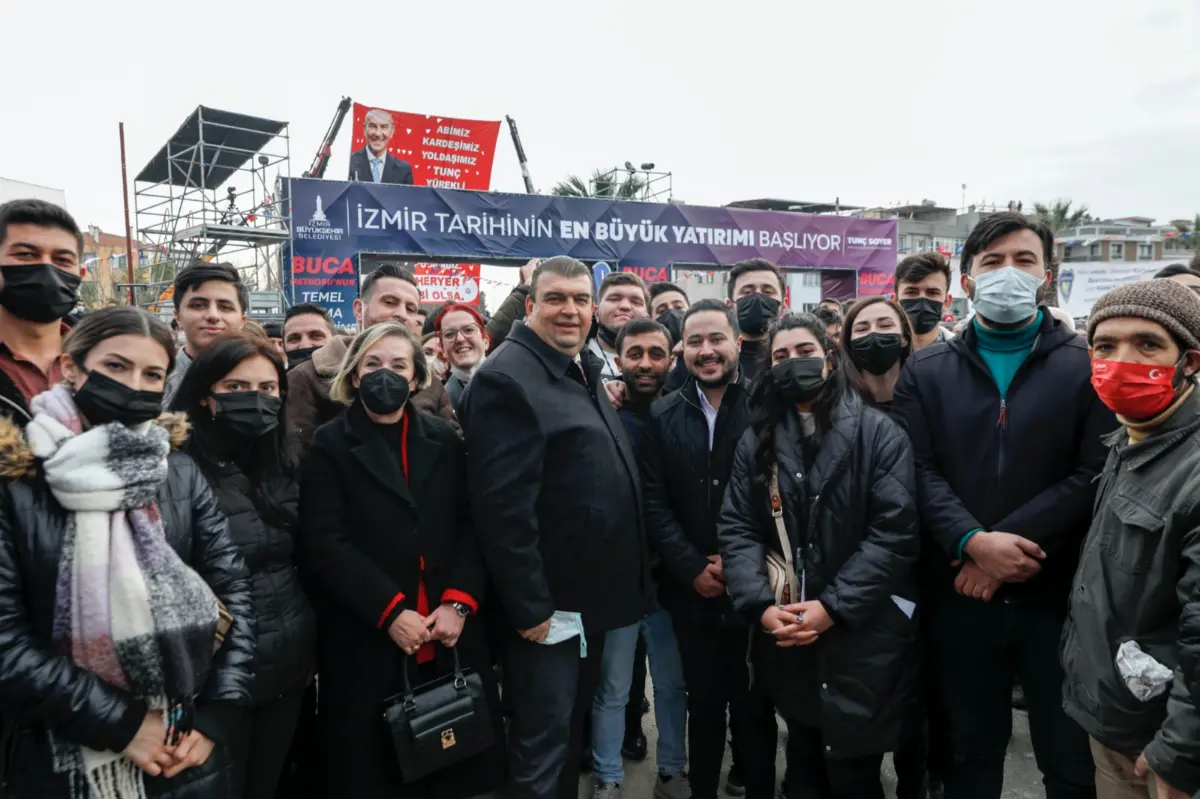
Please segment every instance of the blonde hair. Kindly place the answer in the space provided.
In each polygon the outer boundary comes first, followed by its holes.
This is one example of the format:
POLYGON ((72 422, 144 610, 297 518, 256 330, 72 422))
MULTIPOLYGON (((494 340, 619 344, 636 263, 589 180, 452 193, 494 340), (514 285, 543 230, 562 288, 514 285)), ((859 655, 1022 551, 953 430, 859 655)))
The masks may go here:
POLYGON ((353 404, 358 394, 353 382, 365 353, 384 338, 393 337, 403 338, 410 343, 415 377, 419 390, 428 386, 429 380, 429 367, 421 344, 407 326, 397 323, 384 323, 371 326, 357 334, 350 344, 330 385, 330 400, 349 406, 353 404))
POLYGON ((244 323, 242 331, 247 334, 257 336, 265 339, 269 338, 264 327, 258 322, 252 320, 248 320, 244 323))

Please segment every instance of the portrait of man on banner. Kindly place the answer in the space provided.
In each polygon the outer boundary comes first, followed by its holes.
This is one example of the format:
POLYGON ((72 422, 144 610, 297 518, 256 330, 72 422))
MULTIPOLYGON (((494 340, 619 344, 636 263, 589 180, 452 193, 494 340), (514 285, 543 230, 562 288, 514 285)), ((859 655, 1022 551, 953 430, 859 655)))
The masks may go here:
POLYGON ((396 130, 395 120, 390 112, 373 107, 365 115, 362 132, 366 146, 350 154, 349 179, 354 181, 393 184, 413 184, 413 171, 409 163, 387 152, 396 130))

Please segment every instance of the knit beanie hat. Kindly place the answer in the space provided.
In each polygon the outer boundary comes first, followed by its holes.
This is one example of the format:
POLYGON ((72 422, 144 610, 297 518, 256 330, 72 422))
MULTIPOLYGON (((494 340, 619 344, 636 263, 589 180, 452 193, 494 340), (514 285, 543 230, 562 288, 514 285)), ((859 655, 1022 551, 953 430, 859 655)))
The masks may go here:
POLYGON ((1088 322, 1087 340, 1091 345, 1097 326, 1107 319, 1125 317, 1146 319, 1163 325, 1185 349, 1200 350, 1200 297, 1190 288, 1170 279, 1154 279, 1120 286, 1103 295, 1093 306, 1088 322))

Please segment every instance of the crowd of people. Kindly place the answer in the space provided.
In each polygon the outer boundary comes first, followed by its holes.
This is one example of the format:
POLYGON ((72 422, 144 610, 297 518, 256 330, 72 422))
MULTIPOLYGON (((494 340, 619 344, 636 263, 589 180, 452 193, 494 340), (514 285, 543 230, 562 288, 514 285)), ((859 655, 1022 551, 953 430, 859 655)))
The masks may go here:
POLYGON ((1053 270, 1053 236, 1043 225, 1011 211, 984 218, 964 245, 962 286, 976 313, 955 333, 943 325, 952 293, 950 262, 938 253, 913 254, 897 265, 894 294, 790 312, 780 269, 757 258, 731 266, 726 300, 691 300, 680 286, 611 273, 596 290, 588 266, 564 255, 530 263, 493 317, 462 303, 424 309, 417 281, 401 264, 384 264, 365 278, 354 306, 356 331, 337 330, 319 305, 294 304, 280 324, 247 321, 247 290, 233 265, 197 262, 176 276, 174 329, 135 307, 78 311, 82 236, 60 207, 25 199, 0 206, 0 790, 5 799, 352 797, 576 799, 582 770, 594 770, 594 799, 626 797, 624 760, 646 760, 647 671, 658 729, 653 794, 660 799, 774 798, 833 799, 882 798, 882 758, 892 752, 901 798, 1000 799, 1016 683, 1025 693, 1035 757, 1049 799, 1191 798, 1200 788, 1200 273, 1185 265, 1105 294, 1081 331, 1044 303, 1053 270), (781 721, 786 729, 785 773, 775 773, 781 721))

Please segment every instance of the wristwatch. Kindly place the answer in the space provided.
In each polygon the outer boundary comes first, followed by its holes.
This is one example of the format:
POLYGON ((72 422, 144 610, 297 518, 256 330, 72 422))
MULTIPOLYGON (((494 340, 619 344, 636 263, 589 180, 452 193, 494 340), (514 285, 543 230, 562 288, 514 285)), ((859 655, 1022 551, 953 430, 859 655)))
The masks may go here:
POLYGON ((461 616, 465 618, 471 614, 471 610, 469 606, 462 602, 455 601, 450 603, 450 606, 461 616))

